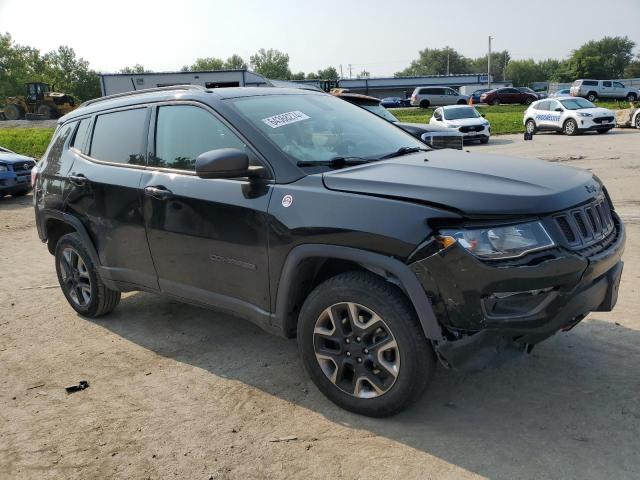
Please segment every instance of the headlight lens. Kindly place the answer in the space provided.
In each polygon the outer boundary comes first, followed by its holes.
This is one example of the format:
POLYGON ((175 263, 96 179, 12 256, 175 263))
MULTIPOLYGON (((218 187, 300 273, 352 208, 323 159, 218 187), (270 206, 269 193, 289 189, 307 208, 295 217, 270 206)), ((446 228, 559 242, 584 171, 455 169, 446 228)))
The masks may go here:
POLYGON ((541 223, 536 221, 514 225, 473 229, 443 230, 440 233, 445 245, 455 241, 475 256, 484 259, 505 259, 519 257, 533 251, 549 248, 555 244, 541 223))
POLYGON ((589 113, 578 112, 578 115, 582 117, 592 117, 593 115, 589 113))
POLYGON ((0 164, 0 172, 4 172, 8 171, 8 167, 6 165, 0 164))

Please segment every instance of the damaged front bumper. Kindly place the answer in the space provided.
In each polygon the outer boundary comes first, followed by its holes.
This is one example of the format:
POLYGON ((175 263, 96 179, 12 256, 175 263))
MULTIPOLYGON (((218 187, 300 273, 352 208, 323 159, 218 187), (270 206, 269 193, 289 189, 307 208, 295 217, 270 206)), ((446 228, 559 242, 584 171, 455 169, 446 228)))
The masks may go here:
POLYGON ((625 231, 622 223, 614 213, 616 226, 614 236, 605 249, 587 257, 561 247, 535 253, 516 260, 487 262, 479 260, 457 244, 410 264, 430 299, 443 332, 442 340, 434 341, 434 346, 441 361, 447 367, 459 369, 479 369, 531 350, 533 346, 559 331, 571 329, 591 311, 609 311, 615 306, 623 263, 621 259, 625 243, 625 231))

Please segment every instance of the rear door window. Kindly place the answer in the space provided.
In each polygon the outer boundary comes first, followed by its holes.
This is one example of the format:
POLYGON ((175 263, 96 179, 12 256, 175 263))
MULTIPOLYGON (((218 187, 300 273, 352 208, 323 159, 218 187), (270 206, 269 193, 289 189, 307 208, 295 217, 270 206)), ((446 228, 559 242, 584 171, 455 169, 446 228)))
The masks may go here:
POLYGON ((603 87, 610 87, 612 86, 612 82, 610 81, 604 81, 603 83, 603 87))
POLYGON ((150 166, 173 169, 194 171, 197 156, 207 151, 224 148, 234 148, 246 151, 246 145, 221 121, 212 114, 202 108, 190 105, 169 105, 158 107, 155 136, 155 154, 150 160, 150 166))
POLYGON ((146 139, 148 108, 138 108, 97 115, 91 143, 90 156, 98 160, 124 164, 139 165, 145 165, 146 139))
POLYGON ((590 81, 586 80, 582 82, 583 85, 590 86, 597 86, 598 84, 598 82, 596 81, 590 81))

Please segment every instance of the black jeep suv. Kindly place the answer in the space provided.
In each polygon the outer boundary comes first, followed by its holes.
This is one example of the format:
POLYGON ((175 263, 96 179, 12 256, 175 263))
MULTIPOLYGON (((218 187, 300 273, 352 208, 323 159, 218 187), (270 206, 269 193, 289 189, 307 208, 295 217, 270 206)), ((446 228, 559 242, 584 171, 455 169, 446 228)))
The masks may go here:
POLYGON ((319 389, 342 408, 378 417, 398 411, 418 397, 429 381, 438 361, 448 368, 475 369, 526 351, 556 332, 572 328, 591 311, 610 311, 616 303, 625 231, 600 180, 588 172, 556 164, 450 150, 431 151, 403 130, 357 106, 323 93, 275 88, 232 88, 208 90, 190 85, 142 91, 90 101, 61 119, 48 150, 40 163, 34 198, 39 236, 54 256, 60 285, 71 306, 83 316, 96 317, 114 310, 123 291, 141 290, 160 293, 189 303, 222 309, 249 319, 271 333, 297 338, 304 366, 319 389))

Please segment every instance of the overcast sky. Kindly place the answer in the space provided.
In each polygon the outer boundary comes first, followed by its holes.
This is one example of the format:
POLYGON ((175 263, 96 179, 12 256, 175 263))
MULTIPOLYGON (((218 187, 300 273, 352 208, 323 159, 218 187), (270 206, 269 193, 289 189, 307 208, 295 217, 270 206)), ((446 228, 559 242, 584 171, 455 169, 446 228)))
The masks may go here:
POLYGON ((9 32, 18 43, 49 51, 63 44, 71 46, 77 54, 90 61, 92 68, 103 71, 116 71, 122 67, 139 63, 154 71, 175 70, 199 57, 212 56, 225 58, 237 52, 248 62, 249 56, 260 48, 275 48, 290 54, 290 70, 310 72, 331 65, 338 69, 342 65, 346 77, 349 62, 353 65, 353 75, 366 68, 373 76, 390 75, 407 66, 423 47, 439 48, 449 45, 470 58, 486 54, 488 35, 492 35, 494 50, 508 49, 514 58, 562 58, 586 41, 604 36, 627 35, 640 46, 640 0, 521 1, 491 0, 460 0, 453 2, 437 0, 338 0, 333 2, 300 0, 155 0, 56 0, 0 0, 0 32, 9 32))

